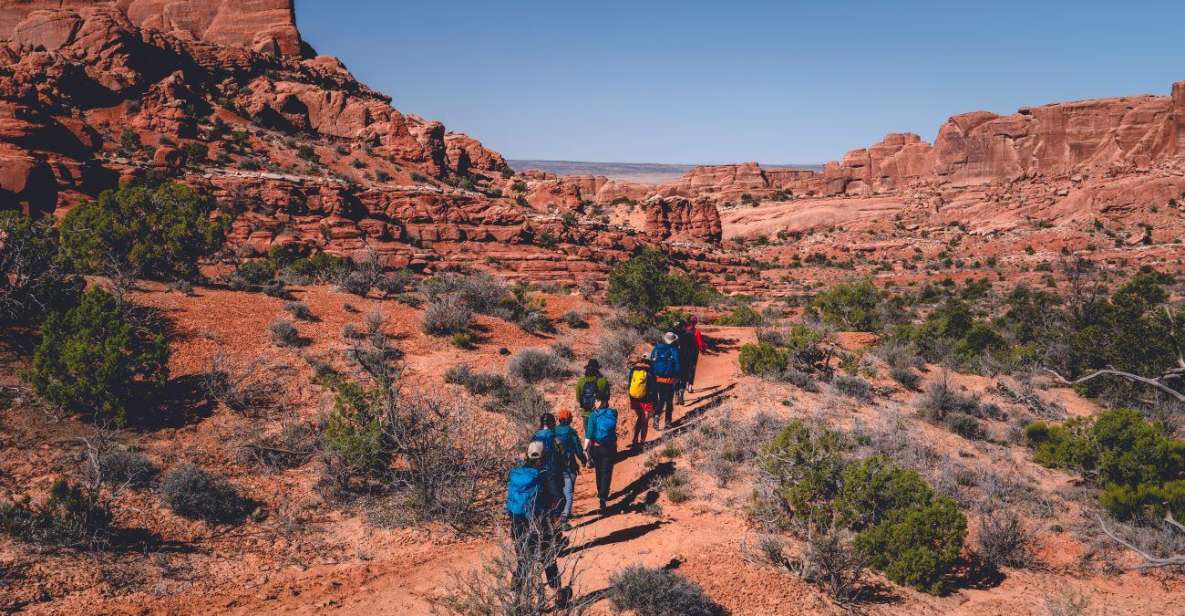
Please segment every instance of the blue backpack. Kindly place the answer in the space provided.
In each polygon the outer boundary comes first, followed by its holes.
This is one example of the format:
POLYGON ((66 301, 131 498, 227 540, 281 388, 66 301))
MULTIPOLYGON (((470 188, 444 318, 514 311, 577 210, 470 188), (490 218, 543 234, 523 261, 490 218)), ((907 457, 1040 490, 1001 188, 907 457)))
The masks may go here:
POLYGON ((511 470, 508 477, 506 509, 511 516, 522 518, 532 515, 535 511, 542 480, 542 470, 527 466, 520 466, 511 470))
POLYGON ((616 411, 607 408, 597 410, 590 419, 590 433, 589 438, 594 441, 601 442, 616 439, 617 417, 616 411))
POLYGON ((651 373, 658 377, 673 378, 679 373, 679 361, 677 351, 674 346, 663 343, 656 345, 652 353, 651 364, 651 373))
POLYGON ((560 468, 564 465, 565 459, 562 443, 559 440, 558 436, 553 430, 544 428, 535 433, 532 440, 543 443, 544 447, 544 458, 547 470, 555 470, 560 468))

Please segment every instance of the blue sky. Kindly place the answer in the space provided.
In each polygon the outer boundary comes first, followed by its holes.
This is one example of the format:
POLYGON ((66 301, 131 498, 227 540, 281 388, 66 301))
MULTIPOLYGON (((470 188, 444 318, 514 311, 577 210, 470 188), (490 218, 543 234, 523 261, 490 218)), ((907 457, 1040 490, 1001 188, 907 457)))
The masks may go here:
POLYGON ((467 132, 508 157, 594 161, 705 163, 757 160, 766 163, 812 163, 838 158, 847 150, 876 142, 887 132, 912 131, 931 141, 941 123, 952 114, 983 109, 1008 114, 1020 107, 1064 100, 1147 93, 1167 94, 1173 81, 1185 80, 1185 49, 1180 32, 1185 19, 1185 2, 1001 1, 990 2, 856 1, 592 2, 482 1, 296 0, 299 29, 320 53, 339 56, 360 80, 392 96, 398 109, 443 121, 449 129, 467 132))

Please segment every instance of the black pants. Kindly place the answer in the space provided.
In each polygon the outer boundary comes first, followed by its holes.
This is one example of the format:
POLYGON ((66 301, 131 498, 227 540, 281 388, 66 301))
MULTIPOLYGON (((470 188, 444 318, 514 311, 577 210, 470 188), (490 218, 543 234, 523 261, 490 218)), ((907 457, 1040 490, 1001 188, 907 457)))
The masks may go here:
POLYGON ((602 504, 608 500, 611 492, 612 473, 616 458, 616 441, 608 441, 604 443, 595 443, 590 446, 589 455, 594 466, 598 498, 602 504))
POLYGON ((655 382, 655 405, 653 422, 655 427, 659 426, 660 418, 665 417, 665 423, 668 428, 672 421, 675 390, 675 383, 655 382))
POLYGON ((517 562, 512 582, 515 588, 521 588, 529 576, 536 572, 535 566, 542 566, 548 585, 554 589, 559 589, 561 581, 558 566, 556 562, 555 533, 549 515, 538 515, 533 519, 511 516, 511 535, 514 543, 517 562))

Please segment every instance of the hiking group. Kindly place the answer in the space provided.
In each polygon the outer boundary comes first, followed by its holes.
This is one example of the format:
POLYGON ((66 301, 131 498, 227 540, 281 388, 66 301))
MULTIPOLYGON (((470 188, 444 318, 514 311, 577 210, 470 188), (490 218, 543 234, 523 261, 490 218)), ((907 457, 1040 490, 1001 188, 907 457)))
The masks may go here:
MULTIPOLYGON (((583 441, 572 426, 573 414, 568 410, 543 414, 527 448, 525 462, 511 470, 508 478, 506 504, 517 561, 513 584, 516 589, 542 569, 548 585, 556 591, 556 604, 563 607, 571 597, 571 588, 562 588, 556 560, 567 545, 561 531, 571 530, 575 483, 582 465, 594 469, 600 516, 608 515, 613 469, 617 460, 618 413, 610 405, 610 384, 596 359, 590 359, 575 386, 576 404, 583 418, 583 441)), ((685 392, 693 392, 698 356, 705 348, 696 317, 692 316, 687 323, 679 323, 654 346, 650 354, 639 357, 629 368, 626 389, 629 406, 635 415, 630 448, 636 450, 644 446, 651 420, 656 431, 671 428, 674 403, 684 404, 685 392)))

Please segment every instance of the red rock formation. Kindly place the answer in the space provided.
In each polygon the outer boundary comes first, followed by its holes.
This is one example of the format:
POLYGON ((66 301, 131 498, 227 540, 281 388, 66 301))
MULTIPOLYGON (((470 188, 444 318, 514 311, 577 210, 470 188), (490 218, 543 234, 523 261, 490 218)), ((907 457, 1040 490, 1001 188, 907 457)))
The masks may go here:
POLYGON ((645 231, 649 235, 665 239, 688 240, 718 243, 722 236, 722 227, 718 210, 712 202, 704 198, 692 200, 682 197, 655 197, 642 204, 646 216, 645 231))
POLYGON ((136 25, 188 40, 198 40, 220 45, 243 47, 274 55, 301 56, 305 50, 296 26, 293 0, 6 0, 0 3, 0 38, 34 46, 41 45, 50 50, 64 46, 79 22, 76 16, 58 9, 81 9, 104 6, 117 7, 136 25))

